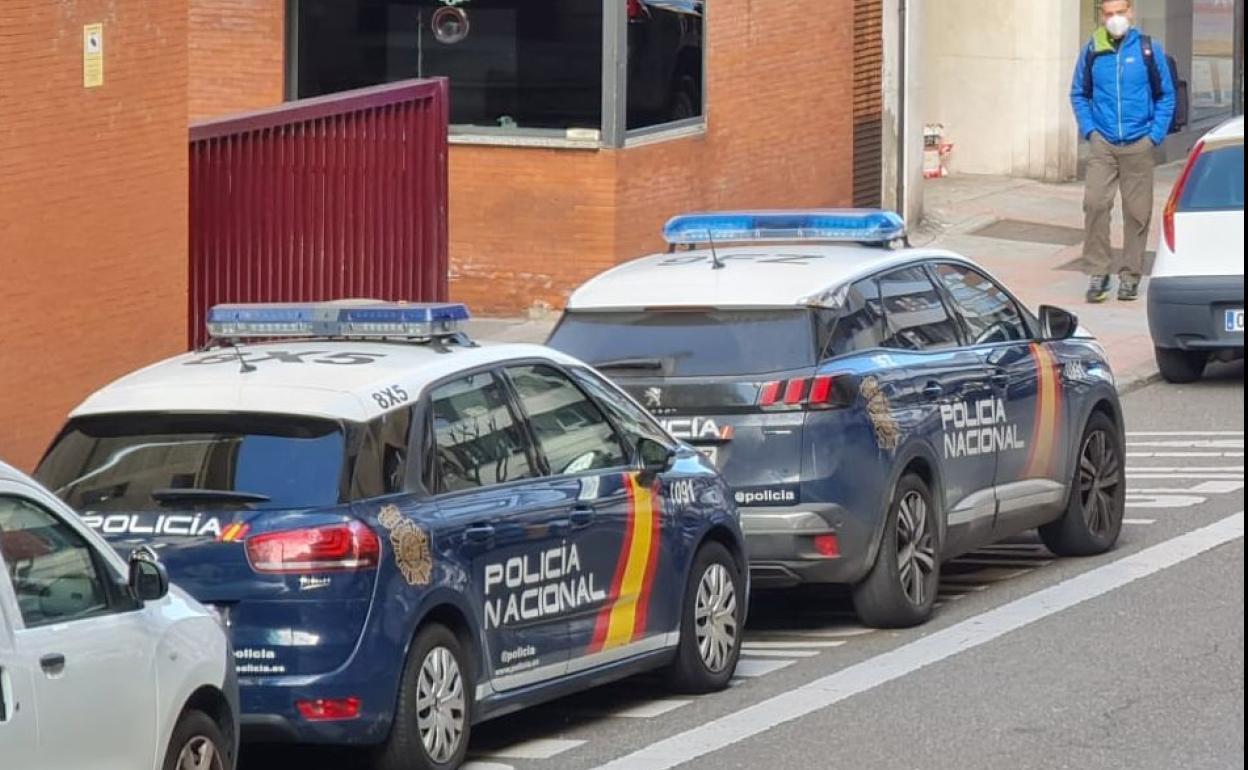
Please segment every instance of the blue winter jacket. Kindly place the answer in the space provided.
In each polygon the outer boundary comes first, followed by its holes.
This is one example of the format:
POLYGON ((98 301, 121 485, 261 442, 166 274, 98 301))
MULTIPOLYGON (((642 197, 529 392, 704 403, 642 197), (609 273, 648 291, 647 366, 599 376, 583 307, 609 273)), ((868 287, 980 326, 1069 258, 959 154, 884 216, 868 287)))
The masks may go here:
POLYGON ((1176 106, 1175 87, 1163 48, 1156 38, 1152 38, 1152 49, 1160 77, 1161 98, 1154 98, 1140 33, 1131 28, 1116 49, 1105 27, 1100 27, 1080 54, 1076 65, 1071 88, 1071 101, 1081 137, 1088 139, 1093 131, 1100 133, 1103 138, 1114 144, 1128 144, 1148 135, 1154 145, 1160 145, 1167 136, 1176 106), (1089 100, 1084 93, 1086 57, 1088 49, 1095 53, 1092 62, 1092 96, 1089 100))

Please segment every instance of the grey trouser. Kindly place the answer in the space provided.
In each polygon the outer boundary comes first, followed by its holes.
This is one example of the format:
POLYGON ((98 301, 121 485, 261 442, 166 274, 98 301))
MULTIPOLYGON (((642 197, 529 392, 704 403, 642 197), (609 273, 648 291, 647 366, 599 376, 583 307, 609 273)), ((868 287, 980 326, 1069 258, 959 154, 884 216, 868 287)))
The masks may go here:
POLYGON ((1121 189, 1124 225, 1123 259, 1118 271, 1122 277, 1138 280, 1144 268, 1144 258, 1153 205, 1154 159, 1152 141, 1147 136, 1129 145, 1113 145, 1095 131, 1091 136, 1084 195, 1085 235, 1083 254, 1084 269, 1090 275, 1106 275, 1114 273, 1110 234, 1111 217, 1116 190, 1121 189))

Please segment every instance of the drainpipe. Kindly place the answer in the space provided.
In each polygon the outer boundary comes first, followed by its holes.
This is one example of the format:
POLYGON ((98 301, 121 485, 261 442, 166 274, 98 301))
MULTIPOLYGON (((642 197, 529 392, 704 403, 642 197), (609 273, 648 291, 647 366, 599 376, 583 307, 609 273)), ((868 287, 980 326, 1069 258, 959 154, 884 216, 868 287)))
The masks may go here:
POLYGON ((907 0, 898 0, 898 84, 897 153, 896 204, 898 211, 904 218, 907 214, 907 201, 908 176, 906 147, 907 141, 907 104, 908 100, 907 57, 908 38, 907 21, 907 0))

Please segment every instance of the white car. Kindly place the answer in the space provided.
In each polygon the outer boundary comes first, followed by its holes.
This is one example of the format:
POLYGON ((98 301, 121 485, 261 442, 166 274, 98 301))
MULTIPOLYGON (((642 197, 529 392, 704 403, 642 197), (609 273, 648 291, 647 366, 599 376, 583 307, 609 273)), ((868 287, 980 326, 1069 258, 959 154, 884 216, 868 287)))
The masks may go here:
POLYGON ((1231 360, 1244 357, 1244 120, 1241 116, 1224 123, 1205 135, 1193 148, 1164 208, 1162 232, 1148 292, 1148 320, 1161 376, 1171 382, 1191 382, 1200 378, 1209 359, 1231 360))
POLYGON ((215 616, 169 582, 164 569, 151 551, 137 551, 127 564, 67 506, 27 476, 0 461, 0 768, 29 770, 231 770, 237 753, 238 691, 229 641, 215 616))

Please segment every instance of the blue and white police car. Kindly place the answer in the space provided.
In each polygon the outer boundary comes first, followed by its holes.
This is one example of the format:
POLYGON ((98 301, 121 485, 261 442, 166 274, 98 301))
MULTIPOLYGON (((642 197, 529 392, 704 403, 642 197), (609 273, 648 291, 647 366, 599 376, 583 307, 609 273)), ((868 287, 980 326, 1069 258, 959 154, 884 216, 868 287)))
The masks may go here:
POLYGON ((540 701, 649 669, 666 667, 675 686, 692 693, 726 687, 738 659, 749 586, 743 538, 729 489, 702 455, 668 435, 629 397, 575 358, 534 345, 476 345, 457 330, 468 315, 462 305, 330 304, 216 307, 207 321, 216 345, 161 362, 111 383, 79 405, 39 465, 37 476, 121 551, 145 544, 157 550, 175 582, 220 614, 232 635, 240 682, 244 739, 374 746, 379 768, 449 768, 463 761, 473 723, 540 701))
POLYGON ((1063 310, 1045 306, 1035 316, 982 268, 951 252, 907 247, 901 217, 873 209, 700 214, 673 217, 663 231, 673 249, 610 269, 575 290, 547 344, 593 364, 638 398, 675 435, 699 446, 724 474, 740 506, 755 586, 785 586, 805 582, 849 584, 859 617, 876 626, 902 626, 923 622, 932 611, 942 561, 1005 536, 1038 526, 1046 545, 1058 554, 1095 554, 1111 547, 1119 534, 1124 506, 1123 427, 1113 376, 1101 347, 1063 310))

